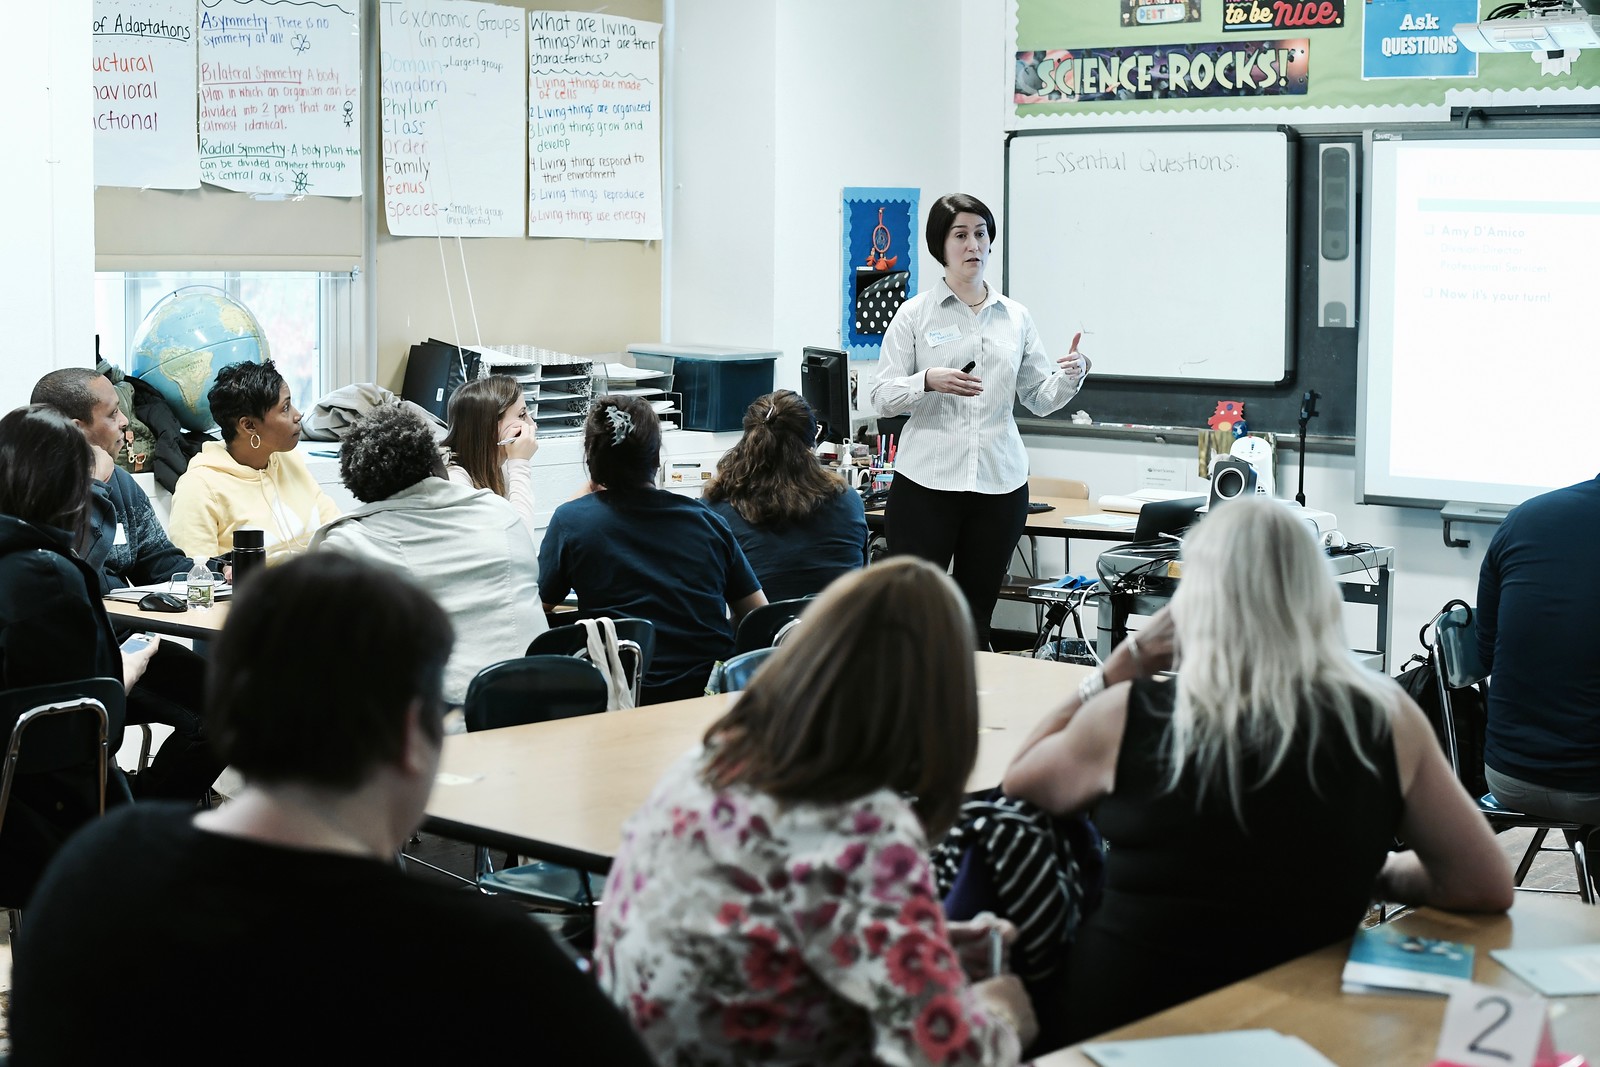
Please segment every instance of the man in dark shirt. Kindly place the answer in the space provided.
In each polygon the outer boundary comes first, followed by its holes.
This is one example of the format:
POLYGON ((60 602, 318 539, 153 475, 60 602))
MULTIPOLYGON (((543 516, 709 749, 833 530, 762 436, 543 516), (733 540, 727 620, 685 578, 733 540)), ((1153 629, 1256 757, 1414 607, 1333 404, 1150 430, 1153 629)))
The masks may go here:
POLYGON ((1489 786, 1501 804, 1530 814, 1600 824, 1600 658, 1595 649, 1595 618, 1600 606, 1600 565, 1593 546, 1600 526, 1600 478, 1596 478, 1532 498, 1513 510, 1494 535, 1481 567, 1476 621, 1480 656, 1493 675, 1489 689, 1485 768, 1489 786))
MULTIPOLYGON (((123 447, 127 421, 120 409, 116 392, 109 379, 86 368, 66 368, 47 373, 35 386, 30 402, 49 404, 74 421, 97 450, 86 560, 100 571, 102 595, 115 588, 164 582, 193 565, 168 539, 143 489, 112 459, 123 447)), ((127 723, 161 723, 173 727, 175 734, 162 745, 149 768, 141 768, 132 778, 138 797, 196 800, 204 796, 224 766, 213 753, 204 733, 204 660, 174 640, 162 641, 144 676, 127 697, 127 723)), ((129 630, 119 627, 119 638, 129 630)))
POLYGON ((234 800, 206 812, 150 803, 123 807, 75 836, 53 861, 22 923, 12 972, 11 1063, 36 1064, 261 1062, 442 1063, 464 1060, 487 1037, 513 1037, 521 1063, 647 1066, 652 1060, 604 994, 523 911, 503 901, 428 883, 401 872, 392 859, 421 820, 442 754, 442 672, 453 641, 449 620, 427 594, 397 573, 336 553, 311 553, 257 575, 239 595, 213 653, 207 701, 222 752, 246 779, 234 800), (327 605, 360 605, 361 625, 327 605))

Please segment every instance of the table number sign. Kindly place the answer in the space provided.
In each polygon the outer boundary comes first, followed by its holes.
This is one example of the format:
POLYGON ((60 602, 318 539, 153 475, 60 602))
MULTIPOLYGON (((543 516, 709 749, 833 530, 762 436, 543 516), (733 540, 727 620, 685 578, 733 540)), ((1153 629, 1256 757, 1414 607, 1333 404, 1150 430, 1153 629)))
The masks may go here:
POLYGON ((1588 1067, 1588 1061, 1579 1055, 1556 1052, 1549 1027, 1547 1001, 1540 995, 1471 984, 1450 993, 1433 1067, 1588 1067))

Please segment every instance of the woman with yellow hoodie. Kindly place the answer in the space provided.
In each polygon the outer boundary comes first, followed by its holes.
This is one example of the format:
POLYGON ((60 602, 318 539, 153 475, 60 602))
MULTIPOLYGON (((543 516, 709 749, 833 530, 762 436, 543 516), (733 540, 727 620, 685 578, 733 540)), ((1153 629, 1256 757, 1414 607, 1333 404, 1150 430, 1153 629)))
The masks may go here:
POLYGON ((341 515, 338 508, 317 483, 295 449, 300 437, 301 413, 293 407, 290 388, 270 359, 262 363, 237 363, 220 370, 207 397, 223 441, 206 443, 176 485, 169 523, 171 541, 192 558, 202 560, 231 552, 233 532, 241 528, 263 529, 268 564, 278 563, 305 550, 315 530, 341 515))

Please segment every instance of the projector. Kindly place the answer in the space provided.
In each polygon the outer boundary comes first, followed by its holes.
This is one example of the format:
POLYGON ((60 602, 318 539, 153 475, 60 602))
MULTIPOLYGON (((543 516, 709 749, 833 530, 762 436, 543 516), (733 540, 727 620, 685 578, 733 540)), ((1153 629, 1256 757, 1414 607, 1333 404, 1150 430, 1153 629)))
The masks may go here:
POLYGON ((1460 23, 1453 26, 1453 32, 1466 48, 1474 52, 1544 52, 1600 48, 1600 18, 1579 10, 1564 10, 1549 14, 1531 13, 1524 17, 1510 17, 1475 23, 1460 23))
POLYGON ((1291 499, 1275 498, 1290 509, 1293 514, 1307 522, 1319 543, 1327 543, 1327 535, 1338 533, 1337 520, 1334 513, 1303 507, 1291 499))

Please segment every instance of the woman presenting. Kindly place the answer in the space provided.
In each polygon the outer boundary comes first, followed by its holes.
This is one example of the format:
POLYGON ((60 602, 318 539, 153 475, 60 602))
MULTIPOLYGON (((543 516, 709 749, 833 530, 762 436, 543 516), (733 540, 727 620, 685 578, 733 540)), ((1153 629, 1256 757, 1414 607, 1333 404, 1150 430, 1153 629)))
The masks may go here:
POLYGON ((890 553, 916 555, 951 570, 972 611, 980 649, 988 645, 990 619, 1007 562, 1026 525, 1028 457, 1011 411, 1016 400, 1041 417, 1062 407, 1076 394, 1091 364, 1073 345, 1066 355, 1053 361, 1042 346, 1027 308, 991 289, 983 279, 994 232, 994 216, 982 202, 967 194, 950 194, 932 204, 926 224, 926 246, 945 267, 944 279, 900 306, 885 335, 872 399, 879 416, 910 415, 897 456, 886 516, 890 553))

